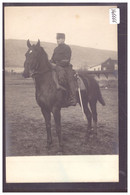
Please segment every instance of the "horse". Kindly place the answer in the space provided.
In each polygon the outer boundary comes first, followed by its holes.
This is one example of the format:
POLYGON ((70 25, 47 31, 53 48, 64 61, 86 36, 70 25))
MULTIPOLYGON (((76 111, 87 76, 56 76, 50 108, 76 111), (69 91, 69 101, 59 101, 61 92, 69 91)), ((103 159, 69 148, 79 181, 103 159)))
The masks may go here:
MULTIPOLYGON (((61 129, 61 115, 60 110, 64 107, 64 103, 66 94, 65 90, 61 89, 57 89, 56 84, 54 80, 52 72, 53 72, 51 64, 48 58, 48 56, 44 49, 40 44, 40 39, 36 44, 31 45, 30 41, 28 39, 27 44, 28 50, 25 55, 26 57, 24 64, 23 78, 27 78, 31 77, 34 79, 35 87, 35 93, 36 101, 40 108, 45 120, 47 135, 47 148, 50 149, 52 143, 51 128, 51 114, 52 112, 54 118, 59 145, 59 150, 62 151, 63 145, 61 129)), ((97 115, 96 104, 98 100, 102 105, 105 105, 99 86, 97 82, 93 77, 87 76, 86 78, 81 75, 80 76, 84 82, 85 90, 81 90, 82 103, 84 110, 85 115, 88 122, 88 124, 86 132, 86 136, 92 133, 93 132, 97 134, 97 115), (93 119, 93 131, 92 130, 92 117, 93 119)), ((81 104, 78 91, 77 91, 76 95, 77 99, 77 103, 81 104)))

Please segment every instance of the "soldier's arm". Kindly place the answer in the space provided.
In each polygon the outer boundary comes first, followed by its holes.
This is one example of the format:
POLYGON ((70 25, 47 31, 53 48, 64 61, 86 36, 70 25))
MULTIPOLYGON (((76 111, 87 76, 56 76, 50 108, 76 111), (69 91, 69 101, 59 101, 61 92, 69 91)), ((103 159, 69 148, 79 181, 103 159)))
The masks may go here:
POLYGON ((50 61, 52 63, 56 63, 54 59, 55 52, 55 48, 54 51, 50 61))
POLYGON ((68 64, 70 62, 71 56, 71 50, 69 46, 65 49, 64 55, 64 59, 61 60, 61 62, 68 64))

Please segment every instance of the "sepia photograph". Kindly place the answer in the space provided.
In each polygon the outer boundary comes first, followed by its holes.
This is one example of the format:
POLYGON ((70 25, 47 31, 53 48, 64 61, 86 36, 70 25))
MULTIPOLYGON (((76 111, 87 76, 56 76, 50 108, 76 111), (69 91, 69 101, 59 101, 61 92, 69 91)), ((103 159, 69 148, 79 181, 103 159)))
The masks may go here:
MULTIPOLYGON (((73 183, 78 182, 83 183, 98 182, 119 183, 121 173, 126 179, 126 172, 120 169, 120 130, 120 114, 122 114, 120 108, 120 85, 122 77, 120 77, 120 65, 121 58, 119 46, 121 44, 119 41, 119 26, 122 20, 121 15, 121 6, 111 3, 97 4, 62 4, 55 3, 51 4, 7 3, 3 3, 3 48, 4 90, 4 128, 5 184, 5 191, 8 190, 7 185, 11 183, 15 184, 22 183, 73 183)), ((124 15, 123 24, 126 29, 126 19, 124 15)), ((122 3, 123 7, 123 14, 127 4, 122 3)), ((126 48, 125 41, 121 49, 126 48)), ((105 191, 103 187, 96 190, 105 191)), ((124 187, 119 191, 127 191, 124 187)), ((122 68, 124 71, 126 64, 122 68)))

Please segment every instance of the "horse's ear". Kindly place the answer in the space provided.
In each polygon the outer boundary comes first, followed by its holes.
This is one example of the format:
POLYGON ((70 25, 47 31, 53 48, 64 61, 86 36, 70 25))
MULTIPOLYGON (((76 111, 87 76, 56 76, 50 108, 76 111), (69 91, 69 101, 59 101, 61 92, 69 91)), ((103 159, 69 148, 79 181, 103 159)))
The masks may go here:
POLYGON ((38 38, 38 41, 36 45, 36 46, 40 47, 40 40, 38 38))
POLYGON ((31 46, 29 39, 28 38, 27 43, 28 48, 32 47, 31 46))

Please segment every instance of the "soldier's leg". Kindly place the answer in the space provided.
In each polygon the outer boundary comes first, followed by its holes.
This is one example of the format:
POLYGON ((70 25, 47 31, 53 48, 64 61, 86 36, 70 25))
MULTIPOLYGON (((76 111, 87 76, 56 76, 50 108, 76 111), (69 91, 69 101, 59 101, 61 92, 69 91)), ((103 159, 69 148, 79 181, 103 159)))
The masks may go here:
POLYGON ((67 90, 59 84, 58 79, 57 73, 56 70, 53 70, 52 73, 54 81, 56 85, 56 88, 58 89, 67 90))
POLYGON ((76 82, 74 77, 74 73, 71 66, 66 68, 66 72, 68 83, 70 90, 70 99, 71 105, 74 105, 75 106, 77 102, 76 97, 76 82))

